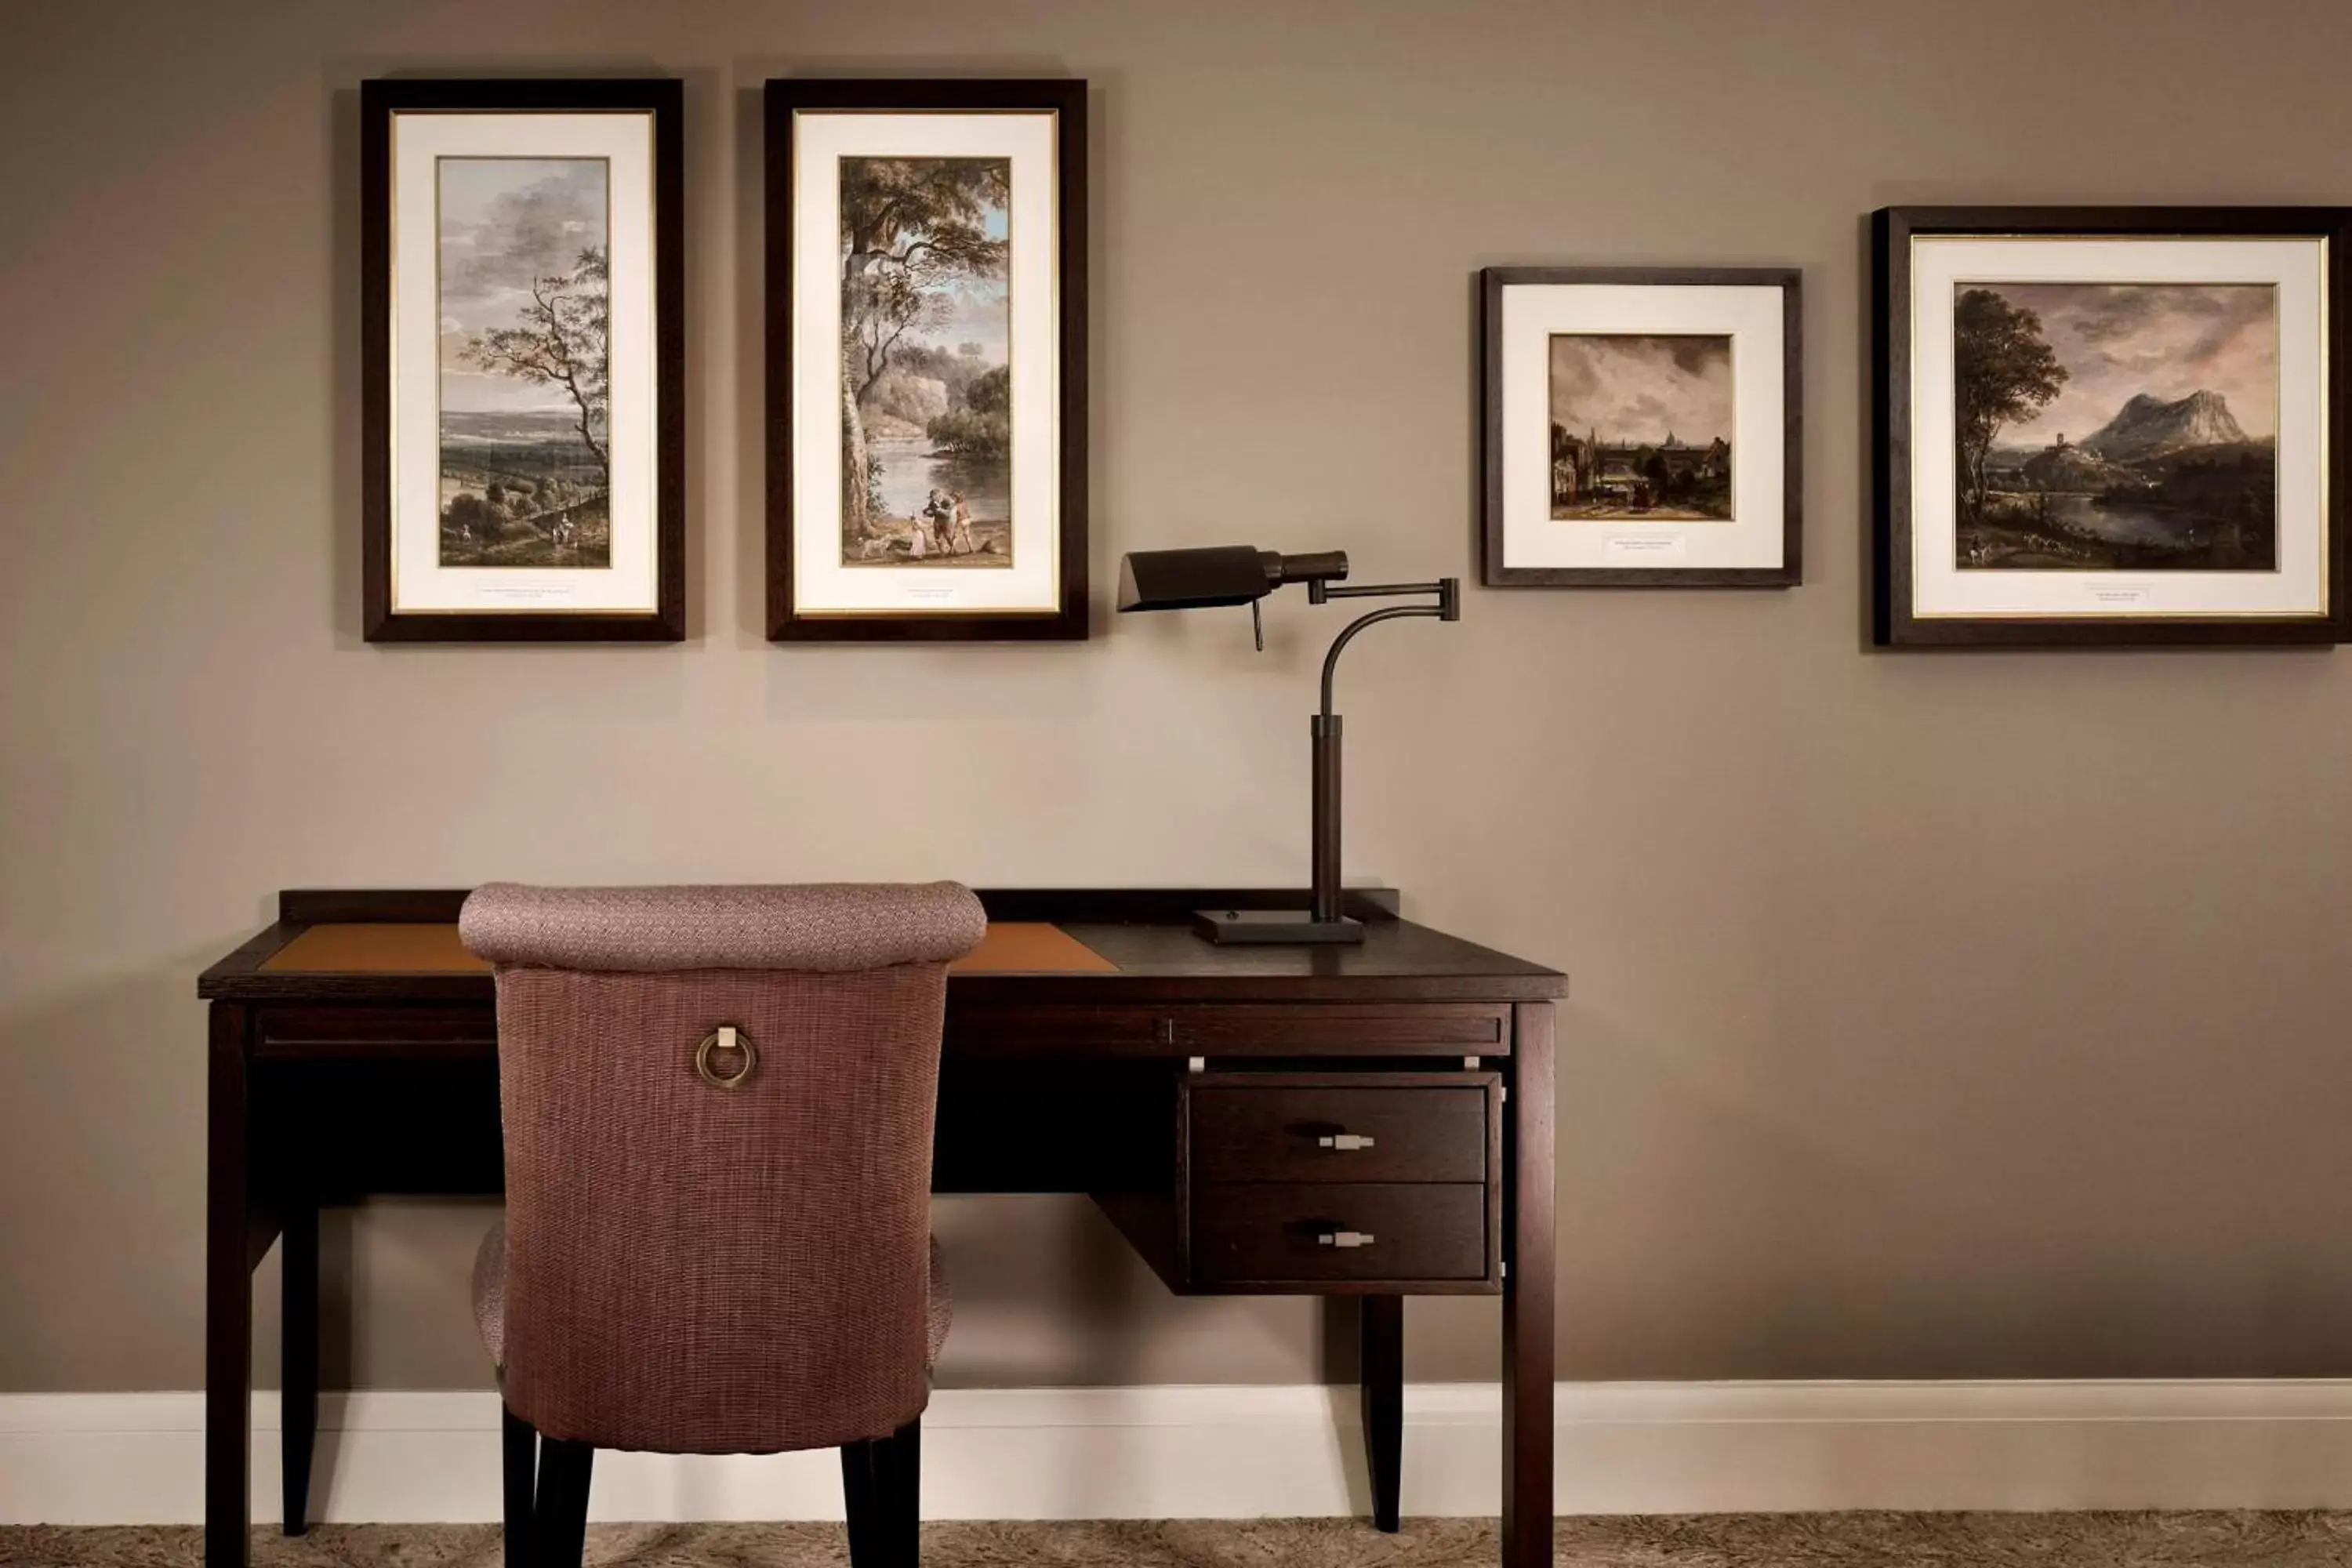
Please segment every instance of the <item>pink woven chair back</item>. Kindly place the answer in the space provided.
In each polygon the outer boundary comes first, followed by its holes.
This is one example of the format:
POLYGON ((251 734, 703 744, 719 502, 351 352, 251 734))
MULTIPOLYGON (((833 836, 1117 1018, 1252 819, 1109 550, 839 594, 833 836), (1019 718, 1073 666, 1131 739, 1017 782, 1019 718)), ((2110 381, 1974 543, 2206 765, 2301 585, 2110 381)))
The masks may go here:
POLYGON ((759 1452, 824 1447, 887 1435, 925 1407, 929 1184, 947 963, 975 946, 986 925, 978 900, 961 885, 554 889, 494 883, 468 898, 459 922, 466 945, 495 964, 508 1202, 504 1348, 506 1403, 543 1434, 606 1447, 683 1453, 759 1452))

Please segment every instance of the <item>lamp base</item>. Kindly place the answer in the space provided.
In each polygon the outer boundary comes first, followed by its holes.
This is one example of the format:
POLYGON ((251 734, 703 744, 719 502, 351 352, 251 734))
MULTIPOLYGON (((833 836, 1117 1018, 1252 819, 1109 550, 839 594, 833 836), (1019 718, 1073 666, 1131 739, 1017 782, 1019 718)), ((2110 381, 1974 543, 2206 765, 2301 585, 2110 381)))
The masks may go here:
POLYGON ((1302 910, 1203 910, 1193 911, 1193 931, 1199 938, 1217 944, 1354 944, 1364 941, 1364 924, 1348 916, 1333 921, 1317 921, 1310 911, 1302 910))

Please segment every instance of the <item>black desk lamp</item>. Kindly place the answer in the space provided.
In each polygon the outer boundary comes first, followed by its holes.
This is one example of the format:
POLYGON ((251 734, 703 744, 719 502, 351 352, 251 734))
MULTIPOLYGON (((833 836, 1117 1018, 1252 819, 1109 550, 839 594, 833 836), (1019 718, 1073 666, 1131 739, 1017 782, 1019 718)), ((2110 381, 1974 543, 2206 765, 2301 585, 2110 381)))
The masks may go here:
POLYGON ((1236 546, 1132 552, 1122 558, 1118 608, 1122 612, 1250 605, 1257 648, 1264 647, 1259 600, 1284 584, 1305 582, 1312 605, 1333 598, 1433 595, 1433 604, 1380 608, 1353 620, 1335 638, 1323 660, 1320 710, 1311 721, 1313 771, 1312 841, 1312 905, 1308 910, 1197 910, 1193 929, 1209 941, 1223 943, 1328 943, 1361 942, 1362 923, 1342 913, 1340 719, 1332 710, 1334 677, 1339 655, 1358 633, 1379 621, 1413 617, 1460 618, 1459 581, 1452 576, 1429 583, 1333 586, 1348 577, 1348 559, 1341 551, 1293 555, 1236 546))

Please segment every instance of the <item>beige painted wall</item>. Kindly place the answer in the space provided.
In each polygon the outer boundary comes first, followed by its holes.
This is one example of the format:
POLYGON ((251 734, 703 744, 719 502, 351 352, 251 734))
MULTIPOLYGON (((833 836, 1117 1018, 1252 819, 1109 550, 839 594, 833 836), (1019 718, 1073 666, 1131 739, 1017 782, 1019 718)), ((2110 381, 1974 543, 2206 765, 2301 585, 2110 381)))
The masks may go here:
MULTIPOLYGON (((1473 269, 1491 261, 1801 264, 1806 275, 1808 584, 1790 594, 1470 593, 1463 625, 1384 629, 1350 656, 1351 871, 1402 885, 1419 916, 1575 973, 1562 1032, 1562 1364, 1576 1377, 2352 1374, 2352 654, 1882 657, 1863 651, 1864 213, 1886 202, 2352 202, 2352 10, 2322 3, 1217 4, 512 0, 197 5, 12 5, 0 27, 0 1389, 193 1387, 200 1382, 203 1082, 194 972, 260 923, 278 886, 954 876, 980 884, 1253 882, 1303 873, 1309 666, 1330 614, 1281 602, 1258 658, 1238 617, 1154 617, 1069 648, 773 649, 761 640, 756 89, 773 72, 1074 72, 1096 86, 1094 500, 1098 575, 1124 547, 1213 542, 1349 549, 1367 574, 1473 574, 1473 269), (357 639, 354 83, 371 73, 568 67, 676 71, 688 81, 691 641, 666 649, 369 648, 357 639)), ((1293 1380, 1316 1373, 1322 1329, 1308 1303, 1171 1300, 1083 1204, 1005 1198, 946 1206, 964 1310, 944 1372, 951 1383, 1293 1380)), ((329 1255, 363 1309, 345 1369, 370 1384, 480 1383, 462 1296, 481 1210, 386 1205, 330 1236, 329 1255)), ((1496 1353, 1492 1302, 1415 1306, 1410 1374, 1477 1377, 1496 1353)))

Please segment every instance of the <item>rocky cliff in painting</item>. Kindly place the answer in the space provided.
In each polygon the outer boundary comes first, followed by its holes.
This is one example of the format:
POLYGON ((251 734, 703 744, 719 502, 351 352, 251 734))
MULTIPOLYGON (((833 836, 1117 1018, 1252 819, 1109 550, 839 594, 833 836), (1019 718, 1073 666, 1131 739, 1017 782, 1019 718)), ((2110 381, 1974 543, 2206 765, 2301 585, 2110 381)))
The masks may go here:
POLYGON ((2126 462, 2195 447, 2239 445, 2249 440, 2221 394, 2200 390, 2170 403, 2144 393, 2132 396, 2108 424, 2081 442, 2081 448, 2095 457, 2126 462))

